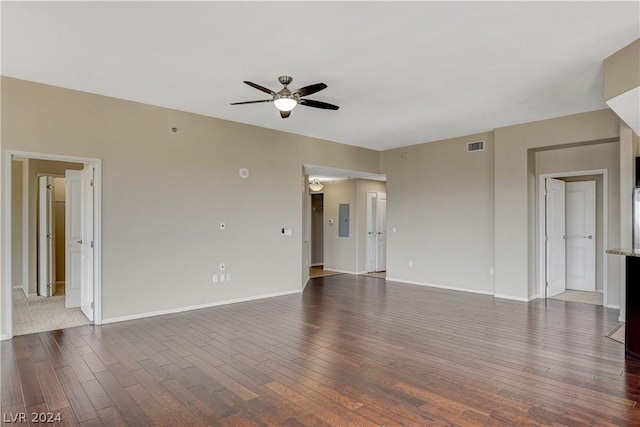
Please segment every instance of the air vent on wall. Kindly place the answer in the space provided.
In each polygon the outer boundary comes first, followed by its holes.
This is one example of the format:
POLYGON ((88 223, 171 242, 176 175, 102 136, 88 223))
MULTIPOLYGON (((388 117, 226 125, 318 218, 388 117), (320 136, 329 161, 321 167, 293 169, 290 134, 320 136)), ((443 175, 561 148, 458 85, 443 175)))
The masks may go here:
POLYGON ((484 149, 484 141, 482 140, 480 141, 472 142, 468 143, 467 147, 467 151, 469 152, 478 151, 483 151, 484 149))

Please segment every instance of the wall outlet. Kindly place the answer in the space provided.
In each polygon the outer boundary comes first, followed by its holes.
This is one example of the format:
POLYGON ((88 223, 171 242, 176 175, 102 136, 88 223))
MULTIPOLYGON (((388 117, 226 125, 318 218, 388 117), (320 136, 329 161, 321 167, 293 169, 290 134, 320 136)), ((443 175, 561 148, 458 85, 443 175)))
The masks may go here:
POLYGON ((221 282, 225 282, 225 274, 220 274, 219 277, 219 281, 221 282))
POLYGON ((225 264, 226 263, 220 263, 219 265, 219 269, 220 271, 224 271, 226 267, 225 264))
POLYGON ((231 273, 227 273, 226 276, 226 281, 229 282, 233 279, 232 278, 231 273))
POLYGON ((212 283, 217 283, 218 281, 218 275, 216 274, 215 273, 212 277, 212 283))
POLYGON ((414 261, 410 260, 408 262, 408 267, 413 267, 413 262, 414 261))
POLYGON ((219 226, 219 230, 224 231, 226 229, 226 225, 225 222, 220 222, 219 226))
POLYGON ((490 268, 489 269, 489 273, 491 276, 495 275, 495 271, 493 267, 492 267, 490 268))

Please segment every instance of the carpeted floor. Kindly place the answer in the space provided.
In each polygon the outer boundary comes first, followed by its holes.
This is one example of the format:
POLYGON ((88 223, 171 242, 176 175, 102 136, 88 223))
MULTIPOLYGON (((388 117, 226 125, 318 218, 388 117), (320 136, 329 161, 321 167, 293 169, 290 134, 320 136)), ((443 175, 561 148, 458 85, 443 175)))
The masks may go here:
POLYGON ((80 308, 65 308, 65 295, 46 297, 34 296, 27 298, 21 289, 13 289, 13 335, 20 335, 85 325, 90 323, 80 308))
POLYGON ((603 305, 603 294, 598 292, 588 292, 582 291, 568 290, 560 294, 550 298, 555 299, 567 301, 590 304, 595 305, 603 305))
POLYGON ((625 324, 621 322, 620 322, 606 334, 606 338, 607 337, 623 344, 625 343, 625 324))

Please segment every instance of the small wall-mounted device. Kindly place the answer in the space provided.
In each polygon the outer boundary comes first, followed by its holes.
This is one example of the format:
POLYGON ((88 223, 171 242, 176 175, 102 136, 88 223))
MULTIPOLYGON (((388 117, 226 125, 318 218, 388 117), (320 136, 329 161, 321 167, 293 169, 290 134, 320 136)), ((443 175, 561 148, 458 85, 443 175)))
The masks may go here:
POLYGON ((334 220, 332 219, 328 219, 328 224, 333 224, 334 222, 334 220))

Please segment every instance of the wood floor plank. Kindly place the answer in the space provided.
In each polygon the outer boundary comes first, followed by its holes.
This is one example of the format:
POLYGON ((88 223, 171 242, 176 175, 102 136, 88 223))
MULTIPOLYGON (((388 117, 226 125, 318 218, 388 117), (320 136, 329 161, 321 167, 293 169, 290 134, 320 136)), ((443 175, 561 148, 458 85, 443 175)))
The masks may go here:
MULTIPOLYGON (((114 403, 115 407, 118 408, 119 412, 128 425, 142 426, 145 425, 151 425, 151 420, 147 416, 136 404, 132 397, 126 391, 110 371, 103 371, 95 374, 98 381, 109 397, 114 403)), ((108 414, 112 415, 115 413, 111 412, 108 414)))
POLYGON ((100 326, 89 326, 22 336, 1 343, 1 411, 60 411, 67 425, 156 425, 160 426, 213 425, 353 426, 358 425, 412 426, 432 425, 491 426, 536 425, 570 426, 587 425, 625 426, 640 425, 640 362, 624 358, 624 346, 603 336, 617 324, 618 310, 562 301, 535 300, 529 303, 501 300, 488 296, 388 282, 375 278, 344 274, 311 280, 304 293, 100 326))
POLYGON ((81 423, 99 417, 90 401, 90 400, 76 376, 73 370, 69 366, 64 366, 55 369, 56 375, 63 389, 72 409, 77 421, 81 423))
POLYGON ((55 411, 69 406, 69 402, 61 386, 55 373, 54 369, 49 360, 44 360, 34 364, 34 368, 44 396, 45 400, 50 411, 55 411))

